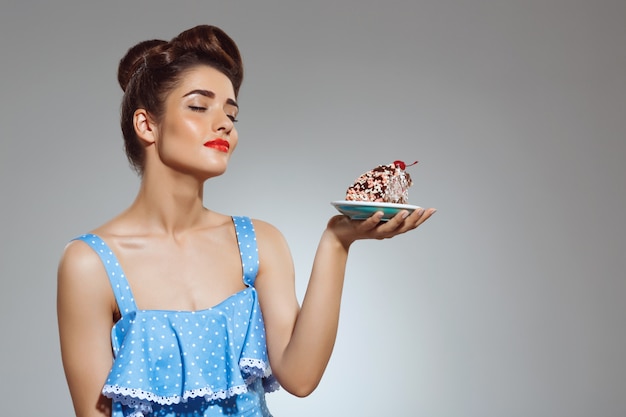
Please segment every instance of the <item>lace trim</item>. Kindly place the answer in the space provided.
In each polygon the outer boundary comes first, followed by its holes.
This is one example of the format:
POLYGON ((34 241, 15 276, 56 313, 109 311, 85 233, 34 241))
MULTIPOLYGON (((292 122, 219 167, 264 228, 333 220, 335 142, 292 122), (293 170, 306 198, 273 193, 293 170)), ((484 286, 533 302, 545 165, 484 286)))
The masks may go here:
POLYGON ((247 374, 246 383, 249 384, 256 378, 261 378, 264 390, 268 393, 276 391, 280 389, 280 385, 276 379, 272 374, 271 367, 266 364, 266 362, 261 360, 248 358, 244 358, 240 360, 240 369, 247 374))
POLYGON ((202 396, 208 401, 219 399, 224 399, 247 392, 247 386, 243 385, 235 386, 225 390, 214 391, 207 387, 185 391, 182 396, 178 395, 166 396, 160 396, 150 392, 138 389, 122 387, 117 385, 105 385, 102 391, 103 395, 126 406, 136 408, 142 412, 151 412, 152 410, 150 403, 155 403, 161 405, 170 405, 188 401, 190 399, 202 396))
MULTIPOLYGON (((214 391, 209 387, 187 390, 181 395, 162 396, 157 395, 152 392, 136 388, 129 388, 117 385, 111 385, 107 384, 103 388, 102 392, 104 396, 122 404, 137 409, 131 417, 141 417, 146 413, 152 413, 151 403, 155 403, 161 405, 169 405, 183 403, 191 399, 199 397, 203 397, 208 401, 229 398, 247 392, 247 385, 239 385, 231 387, 225 390, 214 391)), ((270 392, 276 391, 280 387, 277 381, 271 373, 271 369, 265 361, 259 359, 249 358, 242 358, 239 363, 241 371, 246 374, 245 383, 249 384, 257 378, 262 378, 265 391, 270 392)))
POLYGON ((271 370, 265 361, 259 359, 247 358, 242 358, 239 362, 239 366, 242 371, 247 374, 253 376, 262 378, 271 375, 271 370))

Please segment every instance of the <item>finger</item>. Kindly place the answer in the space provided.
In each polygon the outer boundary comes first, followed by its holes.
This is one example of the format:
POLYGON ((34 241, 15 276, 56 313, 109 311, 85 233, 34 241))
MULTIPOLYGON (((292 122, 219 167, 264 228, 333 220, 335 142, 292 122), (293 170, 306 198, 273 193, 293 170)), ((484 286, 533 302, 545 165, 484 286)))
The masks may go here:
MULTIPOLYGON (((390 237, 407 232, 416 228, 429 218, 436 210, 434 209, 426 209, 420 208, 415 210, 409 215, 403 219, 399 212, 392 220, 400 222, 393 228, 385 229, 386 237, 390 237)), ((383 230, 379 231, 383 232, 383 230)))
POLYGON ((386 222, 381 224, 377 227, 377 231, 382 235, 387 235, 391 233, 398 233, 398 231, 405 226, 405 222, 410 214, 408 210, 402 210, 397 213, 390 219, 386 222))
POLYGON ((404 221, 404 225, 411 228, 412 227, 416 227, 416 226, 420 219, 424 214, 425 213, 425 209, 421 208, 417 208, 408 215, 404 221))
POLYGON ((380 224, 384 214, 382 211, 377 211, 368 218, 360 222, 359 228, 362 230, 367 231, 371 230, 375 228, 380 224))
POLYGON ((409 218, 412 213, 411 213, 407 210, 401 210, 392 217, 387 223, 388 228, 386 229, 394 230, 399 227, 403 225, 407 218, 409 218))
POLYGON ((430 208, 426 210, 422 210, 415 224, 415 227, 418 227, 434 214, 437 210, 433 208, 430 208))

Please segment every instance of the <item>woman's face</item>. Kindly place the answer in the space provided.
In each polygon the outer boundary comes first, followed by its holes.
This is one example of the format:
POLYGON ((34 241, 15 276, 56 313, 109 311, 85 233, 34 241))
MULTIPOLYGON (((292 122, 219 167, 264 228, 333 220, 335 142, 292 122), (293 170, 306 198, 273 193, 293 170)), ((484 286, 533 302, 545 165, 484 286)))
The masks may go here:
POLYGON ((186 73, 177 87, 170 92, 165 101, 165 112, 162 120, 158 125, 155 141, 157 153, 162 163, 171 169, 205 179, 222 174, 226 169, 228 161, 238 142, 238 135, 234 125, 238 113, 238 109, 232 84, 226 75, 209 66, 199 66, 193 68, 186 73))

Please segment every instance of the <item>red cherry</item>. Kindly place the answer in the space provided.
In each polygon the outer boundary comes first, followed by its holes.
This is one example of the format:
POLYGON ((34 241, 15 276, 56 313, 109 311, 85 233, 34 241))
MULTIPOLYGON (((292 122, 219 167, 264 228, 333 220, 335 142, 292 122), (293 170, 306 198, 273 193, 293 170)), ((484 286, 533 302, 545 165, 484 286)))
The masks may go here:
POLYGON ((418 163, 418 161, 416 161, 408 165, 405 164, 405 162, 398 160, 397 160, 393 162, 395 166, 399 167, 401 170, 405 170, 407 166, 411 166, 414 165, 418 163))

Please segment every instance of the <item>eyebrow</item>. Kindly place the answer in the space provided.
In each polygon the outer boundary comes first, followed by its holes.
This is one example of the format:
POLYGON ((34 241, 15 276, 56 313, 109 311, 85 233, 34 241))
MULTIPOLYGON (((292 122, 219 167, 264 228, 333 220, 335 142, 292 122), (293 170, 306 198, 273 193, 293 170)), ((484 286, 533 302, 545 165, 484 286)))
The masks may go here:
MULTIPOLYGON (((215 93, 212 91, 201 89, 195 89, 182 96, 185 97, 195 94, 199 94, 206 97, 213 99, 215 98, 215 93)), ((239 108, 239 107, 236 101, 230 98, 226 100, 227 104, 229 104, 239 108)))

